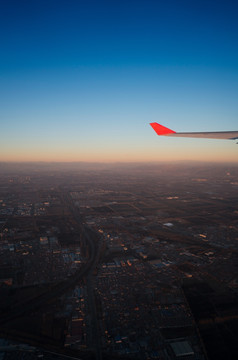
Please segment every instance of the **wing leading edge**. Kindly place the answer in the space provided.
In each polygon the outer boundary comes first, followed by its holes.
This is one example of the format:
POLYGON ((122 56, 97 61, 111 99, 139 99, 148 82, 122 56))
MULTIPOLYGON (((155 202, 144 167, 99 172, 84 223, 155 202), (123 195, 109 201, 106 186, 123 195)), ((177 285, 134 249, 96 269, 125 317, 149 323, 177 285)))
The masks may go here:
POLYGON ((162 136, 183 137, 203 138, 218 139, 226 139, 233 140, 238 139, 238 131, 234 131, 216 132, 190 132, 192 133, 186 132, 185 133, 179 132, 179 133, 165 127, 155 122, 154 123, 150 123, 151 126, 155 131, 158 135, 162 136))

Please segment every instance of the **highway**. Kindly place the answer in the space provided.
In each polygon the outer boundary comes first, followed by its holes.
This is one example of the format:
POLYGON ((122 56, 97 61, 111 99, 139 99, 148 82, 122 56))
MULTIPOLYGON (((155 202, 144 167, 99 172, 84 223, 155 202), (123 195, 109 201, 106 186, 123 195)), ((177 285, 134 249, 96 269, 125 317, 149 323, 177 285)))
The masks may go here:
POLYGON ((30 313, 34 310, 38 310, 43 307, 47 303, 56 301, 58 297, 62 296, 66 292, 70 289, 74 287, 78 282, 88 275, 89 271, 95 266, 95 262, 97 258, 96 253, 96 247, 95 242, 91 234, 89 235, 87 230, 84 230, 84 235, 87 239, 87 242, 90 250, 89 251, 90 256, 88 260, 73 276, 66 280, 62 282, 57 283, 51 286, 50 290, 48 289, 39 296, 28 301, 27 298, 24 303, 18 306, 11 308, 11 313, 1 316, 0 323, 1 324, 5 323, 17 317, 23 316, 30 313))
MULTIPOLYGON (((2 316, 0 320, 0 324, 2 325, 16 318, 27 315, 36 310, 43 309, 46 304, 54 302, 67 291, 74 288, 83 278, 86 278, 87 284, 89 308, 91 315, 91 337, 92 339, 91 344, 95 352, 95 356, 97 360, 102 360, 100 341, 99 330, 97 319, 95 300, 92 278, 93 271, 99 260, 99 256, 100 252, 99 247, 101 242, 98 234, 97 234, 84 224, 82 224, 79 210, 75 207, 68 193, 64 193, 61 199, 63 203, 70 211, 72 216, 76 222, 79 229, 88 247, 88 258, 85 264, 72 276, 66 280, 53 285, 40 295, 30 300, 27 300, 20 306, 13 307, 10 312, 2 316)), ((8 332, 8 336, 10 336, 9 329, 8 332)), ((3 329, 2 328, 4 334, 4 327, 3 329)))

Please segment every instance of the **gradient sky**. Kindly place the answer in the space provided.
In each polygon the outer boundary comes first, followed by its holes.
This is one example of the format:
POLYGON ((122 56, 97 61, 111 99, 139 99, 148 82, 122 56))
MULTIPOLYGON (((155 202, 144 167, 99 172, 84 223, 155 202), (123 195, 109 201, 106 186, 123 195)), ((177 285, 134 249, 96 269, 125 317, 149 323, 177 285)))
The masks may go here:
POLYGON ((149 122, 158 122, 176 131, 213 131, 238 130, 238 5, 236 1, 202 0, 110 0, 106 1, 76 0, 0 0, 0 161, 162 161, 167 160, 238 161, 238 147, 234 141, 158 137, 149 126, 149 122))

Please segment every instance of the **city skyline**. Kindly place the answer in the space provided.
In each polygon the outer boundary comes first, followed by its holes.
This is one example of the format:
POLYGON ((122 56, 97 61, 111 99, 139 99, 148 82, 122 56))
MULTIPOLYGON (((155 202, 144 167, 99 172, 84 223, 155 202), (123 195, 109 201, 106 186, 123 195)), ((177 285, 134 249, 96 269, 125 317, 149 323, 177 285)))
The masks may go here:
POLYGON ((237 147, 234 141, 218 140, 158 138, 149 125, 150 122, 157 122, 177 131, 221 131, 238 130, 238 110, 237 105, 238 85, 238 55, 237 44, 238 28, 236 17, 237 5, 230 1, 211 2, 203 1, 193 3, 186 1, 177 2, 137 1, 100 2, 92 1, 37 1, 27 1, 22 2, 10 1, 1 5, 2 55, 0 59, 1 96, 0 117, 1 126, 0 145, 0 161, 67 161, 106 162, 203 161, 237 162, 237 147))

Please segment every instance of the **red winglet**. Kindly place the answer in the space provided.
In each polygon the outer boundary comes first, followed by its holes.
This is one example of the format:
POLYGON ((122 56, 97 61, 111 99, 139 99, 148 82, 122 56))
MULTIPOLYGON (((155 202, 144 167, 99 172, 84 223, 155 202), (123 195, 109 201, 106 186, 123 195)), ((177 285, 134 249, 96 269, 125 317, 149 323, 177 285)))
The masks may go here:
POLYGON ((174 133, 176 133, 176 132, 159 124, 155 122, 154 123, 150 123, 151 126, 155 131, 158 135, 166 135, 174 133))

